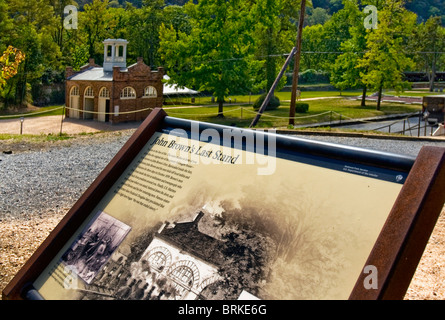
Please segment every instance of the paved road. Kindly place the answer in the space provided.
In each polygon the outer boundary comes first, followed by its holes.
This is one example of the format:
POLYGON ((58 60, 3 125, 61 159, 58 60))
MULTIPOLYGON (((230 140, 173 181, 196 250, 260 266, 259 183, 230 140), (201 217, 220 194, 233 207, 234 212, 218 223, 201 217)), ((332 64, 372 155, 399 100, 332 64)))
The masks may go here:
POLYGON ((421 136, 431 136, 432 134, 438 127, 429 125, 425 128, 425 123, 422 119, 419 126, 419 117, 412 117, 414 118, 396 119, 375 122, 371 122, 363 121, 362 123, 339 126, 339 128, 352 129, 356 130, 377 131, 388 133, 397 133, 404 134, 408 136, 418 137, 421 136))

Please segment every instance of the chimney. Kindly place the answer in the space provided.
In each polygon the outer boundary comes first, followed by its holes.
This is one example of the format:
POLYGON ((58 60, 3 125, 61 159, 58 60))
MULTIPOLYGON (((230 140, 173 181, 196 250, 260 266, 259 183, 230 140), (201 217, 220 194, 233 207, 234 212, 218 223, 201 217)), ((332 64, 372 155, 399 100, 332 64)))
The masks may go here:
POLYGON ((201 211, 199 211, 199 212, 196 216, 193 222, 197 225, 198 223, 199 225, 200 220, 204 217, 204 213, 201 211))
POLYGON ((69 67, 66 67, 65 77, 68 79, 69 78, 74 75, 73 67, 67 66, 69 67))

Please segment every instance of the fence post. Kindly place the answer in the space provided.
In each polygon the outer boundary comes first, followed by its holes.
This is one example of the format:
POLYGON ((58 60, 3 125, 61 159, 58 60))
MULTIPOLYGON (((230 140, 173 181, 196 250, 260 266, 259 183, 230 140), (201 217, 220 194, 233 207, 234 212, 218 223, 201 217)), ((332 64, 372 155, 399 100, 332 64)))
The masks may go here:
POLYGON ((60 137, 62 134, 63 124, 65 113, 65 104, 63 107, 62 114, 61 123, 60 130, 60 135, 59 133, 60 137))
POLYGON ((422 115, 421 111, 419 111, 419 115, 418 128, 418 137, 420 137, 421 120, 422 115))
POLYGON ((21 117, 20 120, 20 135, 22 135, 23 131, 23 127, 24 117, 21 117))

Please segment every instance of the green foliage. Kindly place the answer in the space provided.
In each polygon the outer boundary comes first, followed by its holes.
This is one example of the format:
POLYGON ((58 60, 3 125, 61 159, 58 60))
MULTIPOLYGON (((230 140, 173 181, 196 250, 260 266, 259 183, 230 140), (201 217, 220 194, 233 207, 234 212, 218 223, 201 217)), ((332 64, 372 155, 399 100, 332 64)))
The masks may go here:
POLYGON ((349 88, 355 88, 364 86, 360 72, 365 73, 367 69, 358 68, 359 59, 363 58, 363 54, 366 50, 366 31, 363 24, 364 15, 360 10, 356 1, 345 1, 345 7, 341 10, 346 13, 349 18, 345 21, 349 27, 350 37, 341 43, 340 48, 343 53, 337 57, 331 69, 331 83, 342 91, 349 88))
MULTIPOLYGON (((130 41, 127 54, 128 63, 133 64, 139 56, 151 67, 164 66, 172 82, 214 94, 221 104, 229 94, 268 91, 285 60, 284 54, 290 52, 295 42, 301 0, 278 0, 232 1, 212 0, 195 1, 179 0, 59 0, 0 0, 0 53, 11 45, 26 54, 26 59, 18 68, 15 76, 6 80, 0 93, 0 102, 8 106, 32 102, 29 97, 43 85, 60 82, 66 66, 72 66, 76 71, 93 57, 98 65, 103 63, 103 40, 107 38, 123 38, 130 41), (64 8, 68 5, 77 5, 79 9, 78 29, 64 29, 64 8)), ((310 70, 300 76, 301 83, 325 82, 328 73, 331 83, 342 90, 367 86, 373 90, 383 87, 393 87, 401 91, 405 86, 401 78, 401 72, 409 70, 424 71, 433 77, 435 71, 443 70, 445 64, 444 43, 445 7, 436 0, 419 0, 402 2, 398 0, 363 1, 353 0, 313 0, 307 9, 306 26, 303 31, 303 44, 300 70, 310 70), (367 31, 363 26, 363 5, 379 3, 379 29, 367 31), (423 55, 417 52, 436 52, 423 55), (320 70, 320 75, 311 70, 320 70), (416 13, 416 17, 408 9, 416 13)), ((279 89, 287 82, 284 77, 277 88, 279 89)))
MULTIPOLYGON (((402 1, 398 0, 384 0, 383 9, 379 11, 379 19, 378 28, 373 30, 367 30, 367 51, 361 60, 359 58, 358 67, 365 71, 360 73, 362 80, 368 87, 374 90, 382 90, 382 88, 393 88, 398 92, 402 91, 407 87, 408 83, 403 80, 403 72, 413 67, 413 61, 406 52, 406 41, 414 30, 416 19, 415 15, 404 9, 402 1)), ((380 108, 380 99, 377 107, 380 108)))
POLYGON ((319 71, 312 69, 307 69, 299 74, 299 83, 304 84, 326 83, 330 82, 329 81, 329 76, 327 72, 319 71))
POLYGON ((16 48, 9 46, 6 50, 0 57, 0 91, 4 85, 5 85, 6 81, 16 75, 19 66, 21 62, 25 59, 25 55, 21 51, 16 48))
MULTIPOLYGON (((284 65, 285 57, 276 56, 278 52, 290 52, 295 44, 294 41, 296 37, 295 29, 288 26, 288 21, 292 18, 286 10, 285 6, 287 5, 286 1, 280 0, 271 1, 269 0, 260 0, 255 2, 250 9, 250 20, 255 22, 252 34, 252 39, 255 44, 255 54, 256 58, 264 63, 257 77, 256 82, 258 82, 258 89, 262 90, 269 91, 275 81, 279 71, 280 66, 284 65)), ((277 91, 281 89, 287 82, 284 76, 277 87, 277 91)))
POLYGON ((441 53, 445 51, 445 28, 441 27, 441 19, 438 17, 432 17, 425 22, 420 24, 415 28, 414 33, 410 41, 409 47, 411 51, 416 52, 415 58, 417 70, 421 70, 425 72, 430 80, 430 91, 433 90, 436 71, 445 69, 445 56, 441 53))
MULTIPOLYGON (((266 105, 266 110, 273 110, 277 109, 280 105, 280 101, 278 97, 274 96, 272 96, 267 106, 266 105)), ((253 109, 257 111, 258 110, 260 109, 262 105, 266 98, 267 94, 263 94, 255 101, 253 105, 253 109)))
POLYGON ((216 0, 199 2, 196 5, 190 2, 185 7, 186 12, 189 17, 192 28, 189 34, 176 30, 171 26, 162 25, 160 33, 161 42, 160 49, 163 64, 167 68, 173 82, 186 86, 193 87, 201 91, 208 91, 216 97, 219 104, 219 114, 223 115, 223 98, 230 94, 235 94, 248 91, 252 86, 252 73, 258 70, 258 64, 253 60, 250 29, 252 25, 248 13, 245 1, 229 1, 216 0))

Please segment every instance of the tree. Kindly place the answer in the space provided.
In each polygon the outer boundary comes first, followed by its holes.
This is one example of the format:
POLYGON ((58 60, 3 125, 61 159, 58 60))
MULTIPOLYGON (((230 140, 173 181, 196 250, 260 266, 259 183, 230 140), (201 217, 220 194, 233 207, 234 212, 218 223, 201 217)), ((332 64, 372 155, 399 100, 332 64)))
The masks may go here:
POLYGON ((360 10, 356 0, 343 0, 344 8, 341 10, 347 12, 350 37, 341 43, 340 48, 343 53, 338 56, 331 70, 331 83, 342 91, 348 88, 356 88, 361 87, 363 90, 361 106, 366 106, 366 96, 367 88, 362 79, 361 74, 366 73, 366 69, 358 67, 359 60, 363 58, 366 47, 366 31, 363 23, 364 19, 364 16, 360 10))
MULTIPOLYGON (((259 0, 252 4, 251 12, 252 20, 255 24, 251 34, 255 44, 255 58, 259 61, 264 61, 264 66, 260 71, 258 83, 258 88, 268 92, 276 80, 278 73, 278 69, 285 62, 285 58, 280 54, 284 52, 290 52, 294 44, 292 40, 296 38, 295 30, 287 22, 290 18, 284 7, 290 4, 282 0, 259 0)), ((280 83, 281 88, 285 83, 285 77, 280 83)))
POLYGON ((127 28, 127 38, 132 44, 129 53, 143 58, 145 63, 153 67, 159 64, 159 31, 162 21, 162 8, 164 4, 164 0, 144 0, 142 8, 138 9, 134 7, 130 6, 127 8, 129 15, 126 28, 127 28))
POLYGON ((230 94, 246 92, 251 86, 251 72, 256 70, 258 66, 253 59, 250 32, 251 22, 248 15, 247 4, 240 0, 203 0, 194 5, 191 1, 185 6, 186 12, 189 16, 192 27, 190 34, 175 30, 173 27, 161 26, 160 36, 161 40, 160 47, 161 56, 171 80, 183 86, 189 86, 201 91, 209 91, 217 98, 218 106, 218 115, 223 117, 223 109, 224 99, 230 94))
POLYGON ((18 0, 9 0, 7 4, 8 15, 13 22, 13 26, 8 35, 9 43, 26 55, 27 59, 20 66, 16 77, 7 82, 3 95, 6 101, 10 101, 15 104, 22 104, 29 101, 30 88, 34 85, 41 83, 41 76, 49 69, 57 69, 61 67, 60 60, 61 54, 59 48, 52 38, 57 22, 53 7, 50 4, 49 0, 32 0, 28 1, 18 0))
POLYGON ((318 8, 308 8, 308 13, 307 17, 306 22, 305 24, 309 26, 318 25, 316 24, 322 25, 324 24, 330 19, 331 15, 329 15, 328 10, 320 7, 316 7, 318 8))
POLYGON ((325 51, 325 31, 323 25, 317 24, 318 25, 308 26, 303 29, 302 43, 302 47, 301 64, 303 70, 308 69, 320 70, 325 69, 326 63, 326 53, 320 53, 325 51))
POLYGON ((5 51, 1 57, 0 55, 0 89, 1 91, 7 80, 11 78, 17 74, 20 63, 25 59, 25 55, 21 51, 16 48, 9 46, 5 51))
POLYGON ((9 12, 8 3, 4 0, 0 0, 0 52, 3 52, 8 47, 9 39, 10 41, 9 36, 13 29, 14 25, 13 26, 13 21, 9 16, 9 12))
POLYGON ((428 76, 429 80, 429 90, 432 92, 434 88, 434 83, 440 60, 443 51, 445 51, 445 28, 441 27, 441 19, 438 17, 432 17, 425 22, 417 26, 414 35, 411 40, 412 44, 412 50, 417 52, 415 58, 420 68, 424 70, 428 76))
POLYGON ((87 4, 83 7, 85 11, 79 15, 79 19, 80 27, 86 36, 86 44, 88 45, 89 55, 90 58, 100 58, 103 54, 104 51, 96 50, 96 46, 104 40, 108 23, 110 19, 110 15, 108 10, 109 4, 109 0, 93 0, 92 4, 87 4), (102 54, 99 54, 100 51, 102 54))
POLYGON ((373 90, 378 90, 379 94, 377 104, 377 110, 380 110, 381 98, 383 88, 392 88, 399 92, 404 90, 409 84, 403 79, 403 72, 409 70, 413 65, 412 59, 408 57, 406 50, 406 43, 409 36, 413 31, 416 21, 416 15, 407 11, 403 5, 403 1, 399 0, 385 0, 383 3, 383 9, 379 11, 378 28, 373 30, 367 30, 367 51, 362 59, 359 59, 358 67, 367 71, 360 73, 363 79, 363 83, 373 90))

